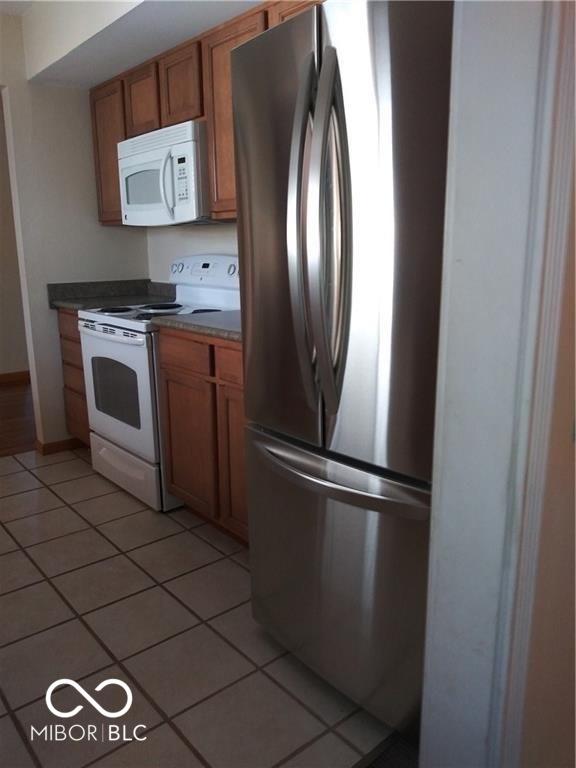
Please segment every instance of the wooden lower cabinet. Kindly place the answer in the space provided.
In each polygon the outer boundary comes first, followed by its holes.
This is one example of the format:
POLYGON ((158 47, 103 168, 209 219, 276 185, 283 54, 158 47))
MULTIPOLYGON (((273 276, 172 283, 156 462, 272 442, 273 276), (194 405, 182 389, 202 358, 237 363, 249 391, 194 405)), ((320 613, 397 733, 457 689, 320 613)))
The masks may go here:
POLYGON ((159 336, 160 384, 160 427, 166 465, 168 490, 196 511, 244 540, 248 540, 248 514, 246 500, 244 437, 244 404, 242 383, 242 360, 240 343, 200 335, 190 332, 161 329, 159 336))
POLYGON ((162 422, 168 490, 203 515, 215 517, 217 513, 217 441, 216 418, 216 385, 202 378, 174 368, 162 368, 160 374, 162 422))
POLYGON ((246 498, 245 455, 245 444, 244 427, 245 423, 243 391, 233 386, 218 385, 218 430, 219 464, 220 516, 222 524, 244 538, 248 539, 248 514, 246 498))
POLYGON ((78 439, 86 445, 90 446, 90 433, 86 401, 85 396, 65 386, 63 391, 64 397, 66 421, 66 426, 69 434, 78 439))
POLYGON ((66 425, 69 434, 89 446, 90 442, 90 435, 80 338, 77 312, 72 310, 60 309, 58 314, 64 385, 63 392, 65 409, 66 425))

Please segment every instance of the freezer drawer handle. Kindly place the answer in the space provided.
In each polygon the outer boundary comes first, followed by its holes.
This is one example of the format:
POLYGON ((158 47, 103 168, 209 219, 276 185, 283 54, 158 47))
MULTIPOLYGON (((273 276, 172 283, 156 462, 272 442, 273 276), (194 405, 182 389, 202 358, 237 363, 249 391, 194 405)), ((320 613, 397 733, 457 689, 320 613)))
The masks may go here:
POLYGON ((289 451, 276 446, 266 445, 258 441, 256 445, 258 450, 274 469, 294 482, 336 500, 358 507, 413 520, 428 520, 430 512, 430 495, 427 491, 415 488, 410 488, 352 467, 345 467, 333 461, 329 461, 299 452, 298 458, 289 451), (317 475, 318 470, 329 468, 346 472, 347 486, 317 475), (310 474, 311 469, 317 474, 310 474))

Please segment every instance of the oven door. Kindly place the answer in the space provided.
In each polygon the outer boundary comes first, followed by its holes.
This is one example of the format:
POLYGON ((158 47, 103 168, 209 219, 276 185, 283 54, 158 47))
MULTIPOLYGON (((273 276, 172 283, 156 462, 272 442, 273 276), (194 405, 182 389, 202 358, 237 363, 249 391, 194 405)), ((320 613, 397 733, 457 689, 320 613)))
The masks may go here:
POLYGON ((89 421, 91 430, 121 447, 152 463, 159 461, 153 368, 152 339, 150 334, 127 331, 101 323, 86 323, 79 321, 89 421))

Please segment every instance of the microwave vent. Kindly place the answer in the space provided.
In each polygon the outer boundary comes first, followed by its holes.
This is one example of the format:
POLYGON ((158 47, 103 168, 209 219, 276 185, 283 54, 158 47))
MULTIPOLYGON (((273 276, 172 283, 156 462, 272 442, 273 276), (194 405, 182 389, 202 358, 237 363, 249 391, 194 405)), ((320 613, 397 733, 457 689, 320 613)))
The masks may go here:
POLYGON ((179 124, 154 131, 123 141, 118 143, 118 158, 124 158, 136 154, 146 152, 196 139, 197 129, 193 121, 187 121, 179 124))

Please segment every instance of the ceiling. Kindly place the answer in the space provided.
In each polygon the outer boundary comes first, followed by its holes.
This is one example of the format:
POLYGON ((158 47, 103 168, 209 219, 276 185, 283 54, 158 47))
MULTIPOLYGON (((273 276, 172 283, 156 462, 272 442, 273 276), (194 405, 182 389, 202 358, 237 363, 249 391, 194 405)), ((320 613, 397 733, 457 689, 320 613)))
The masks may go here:
POLYGON ((0 14, 11 15, 22 15, 29 9, 33 2, 26 2, 23 0, 19 1, 10 2, 0 1, 0 14))
MULTIPOLYGON (((146 0, 109 26, 34 77, 32 81, 40 83, 88 87, 98 84, 211 28, 257 5, 260 0, 146 0)), ((29 5, 29 3, 0 3, 0 7, 4 5, 29 5)))

